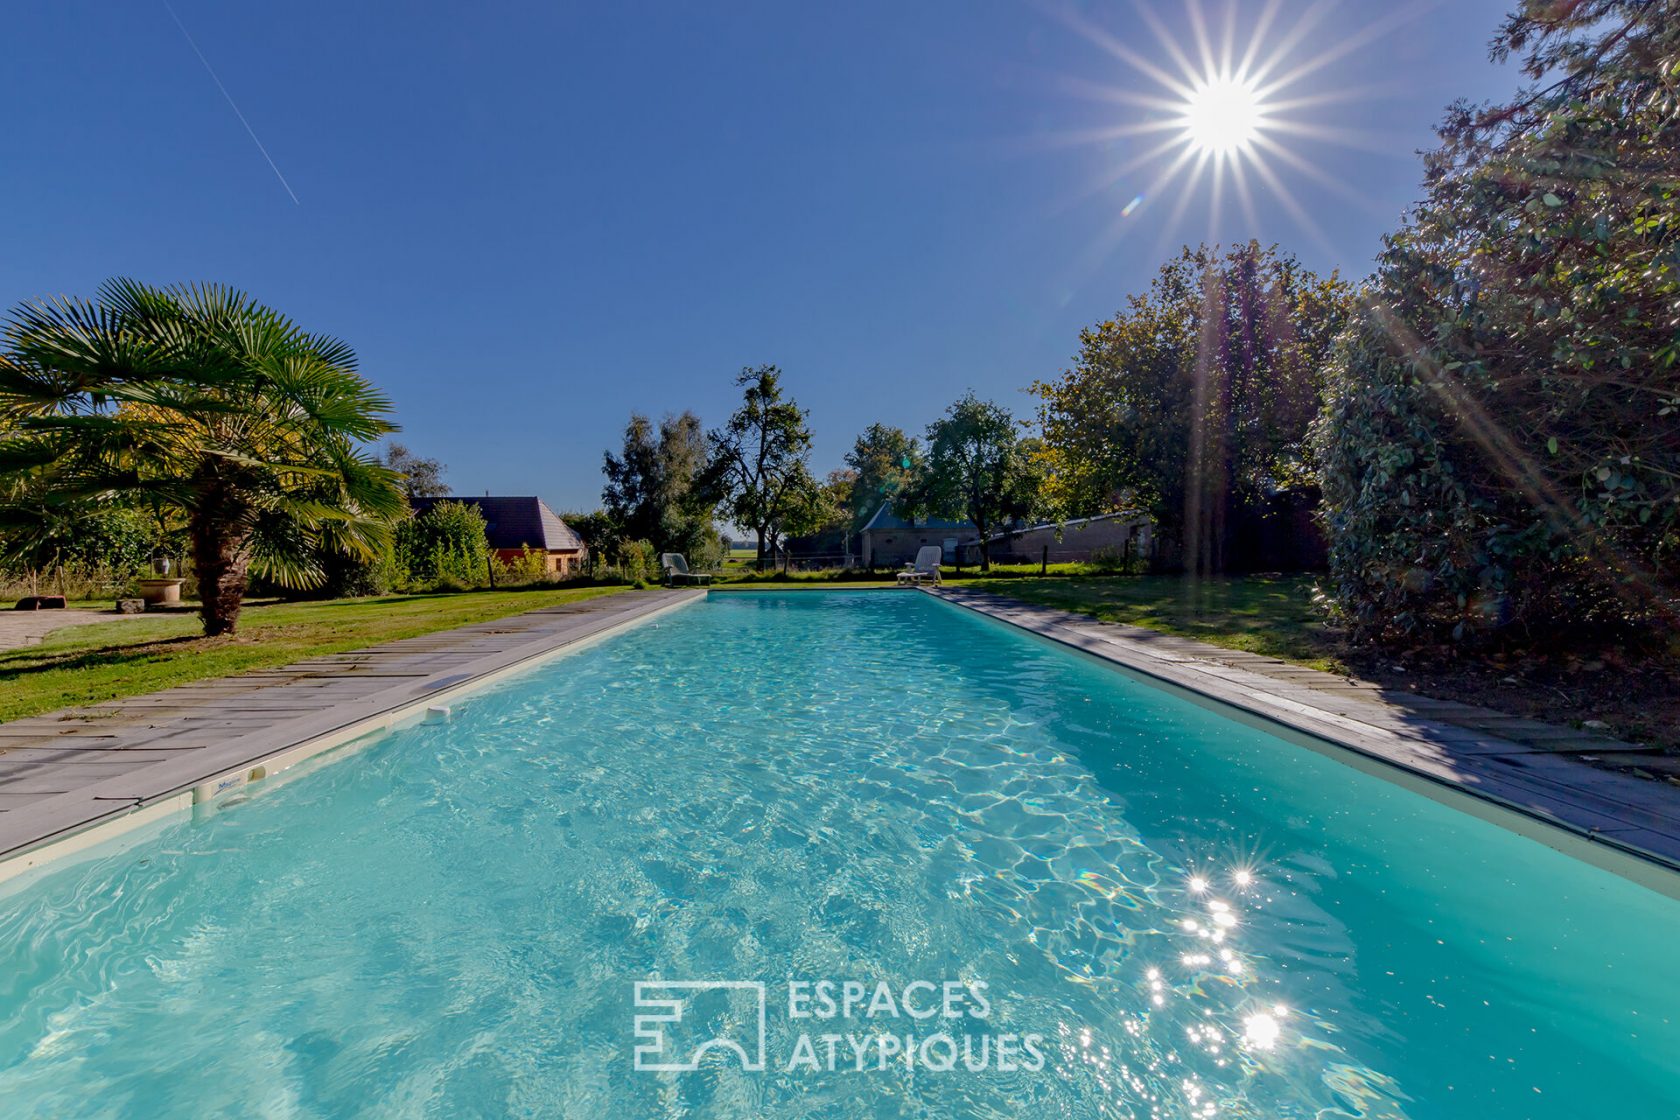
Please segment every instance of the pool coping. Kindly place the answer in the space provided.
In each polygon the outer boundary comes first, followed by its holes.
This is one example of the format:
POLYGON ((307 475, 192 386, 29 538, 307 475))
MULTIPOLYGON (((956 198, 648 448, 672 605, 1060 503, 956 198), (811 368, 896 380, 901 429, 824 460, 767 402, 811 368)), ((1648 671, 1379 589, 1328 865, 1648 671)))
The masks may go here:
MULTIPOLYGON (((705 598, 703 589, 638 591, 594 597, 244 675, 260 682, 240 690, 241 677, 217 678, 117 701, 112 708, 169 705, 172 696, 189 694, 206 710, 195 716, 130 727, 132 743, 79 747, 64 739, 57 770, 98 771, 77 756, 95 751, 120 761, 126 749, 149 761, 51 793, 0 813, 0 883, 173 815, 205 807, 312 758, 359 741, 367 741, 508 676, 705 598), (305 679, 331 686, 356 676, 349 669, 333 674, 335 664, 366 669, 353 687, 369 686, 360 694, 328 701, 308 714, 265 719, 263 702, 281 702, 280 695, 305 679), (231 732, 205 745, 169 745, 206 724, 231 732), (217 687, 228 689, 224 700, 203 702, 198 697, 217 687)), ((94 709, 70 710, 0 725, 9 735, 77 718, 94 709)), ((48 761, 30 778, 51 781, 54 766, 48 761)), ((308 699, 287 698, 288 712, 308 699)), ((73 739, 79 724, 63 734, 73 739)))
POLYGON ((1633 776, 1601 769, 1490 733, 1412 714, 1379 702, 1362 704, 1221 662, 1230 651, 1188 640, 1176 640, 1170 649, 1153 649, 1127 628, 1078 614, 1006 598, 1005 594, 965 589, 923 587, 919 590, 939 600, 1081 652, 1129 672, 1192 693, 1272 727, 1283 728, 1436 787, 1445 789, 1587 842, 1584 850, 1593 862, 1672 894, 1677 887, 1670 873, 1680 872, 1680 798, 1633 776), (1622 857, 1612 866, 1593 856, 1592 848, 1606 849, 1622 857), (1657 870, 1660 883, 1640 871, 1657 870), (1645 867, 1624 867, 1628 857, 1645 867))

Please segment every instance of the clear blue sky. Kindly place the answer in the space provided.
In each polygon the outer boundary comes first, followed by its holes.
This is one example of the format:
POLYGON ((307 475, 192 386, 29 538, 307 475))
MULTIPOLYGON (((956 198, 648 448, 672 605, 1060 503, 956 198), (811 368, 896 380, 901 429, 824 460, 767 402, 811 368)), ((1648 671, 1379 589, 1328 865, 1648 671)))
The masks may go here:
MULTIPOLYGON (((273 160, 272 169, 161 0, 58 0, 13 6, 7 16, 7 157, 0 165, 0 302, 93 290, 107 276, 228 282, 357 347, 365 371, 396 399, 407 444, 445 461, 457 492, 539 493, 562 509, 597 505, 601 450, 616 443, 629 413, 695 409, 710 426, 726 417, 740 366, 774 361, 812 420, 819 472, 836 466, 858 430, 876 420, 918 430, 969 386, 1028 415, 1024 386, 1065 366, 1081 326, 1110 314, 1178 243, 1207 239, 1280 241, 1314 268, 1361 275, 1419 181, 1418 150, 1449 100, 1501 96, 1518 81, 1484 56, 1506 0, 1203 3, 1216 54, 1229 11, 1239 60, 1268 7, 1276 8, 1257 57, 1279 56, 1273 75, 1316 64, 1273 99, 1306 102, 1275 115, 1312 130, 1266 133, 1317 176, 1275 156, 1268 161, 1293 207, 1251 172, 1252 216, 1227 183, 1215 218, 1209 174, 1148 190, 1177 152, 1141 159, 1172 133, 1112 134, 1162 116, 1137 96, 1171 97, 1146 67, 1179 68, 1132 3, 625 4, 172 0, 177 15, 273 160), (1320 18, 1287 44, 1303 14, 1320 18)), ((1197 67, 1196 29, 1182 0, 1143 4, 1197 67)))

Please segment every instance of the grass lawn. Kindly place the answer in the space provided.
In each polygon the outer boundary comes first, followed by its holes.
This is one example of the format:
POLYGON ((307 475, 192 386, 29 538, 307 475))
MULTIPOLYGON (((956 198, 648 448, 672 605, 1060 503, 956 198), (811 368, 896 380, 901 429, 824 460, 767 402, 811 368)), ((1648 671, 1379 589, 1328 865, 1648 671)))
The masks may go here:
POLYGON ((72 627, 47 636, 41 644, 0 651, 0 722, 65 707, 134 695, 188 682, 285 664, 313 656, 334 653, 622 591, 615 587, 420 595, 300 603, 259 604, 245 607, 236 637, 201 638, 199 618, 190 610, 134 619, 72 627))
POLYGON ((1223 647, 1284 658, 1329 671, 1340 671, 1331 637, 1312 598, 1314 577, 1307 574, 1277 577, 1215 578, 1199 580, 1181 576, 1050 578, 1018 578, 1003 580, 949 580, 945 582, 990 590, 1031 603, 1085 613, 1105 621, 1129 624, 1195 639, 1223 647))

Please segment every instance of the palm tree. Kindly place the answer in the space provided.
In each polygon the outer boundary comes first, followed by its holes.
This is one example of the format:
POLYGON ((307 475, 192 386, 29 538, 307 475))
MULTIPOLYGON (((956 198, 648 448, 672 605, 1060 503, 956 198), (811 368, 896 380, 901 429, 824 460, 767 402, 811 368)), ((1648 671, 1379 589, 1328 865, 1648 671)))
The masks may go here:
MULTIPOLYGON (((323 549, 370 558, 388 546, 392 521, 405 509, 395 473, 378 464, 361 446, 397 429, 387 418, 391 403, 356 371, 354 351, 338 339, 306 333, 289 319, 232 289, 216 285, 159 288, 122 278, 105 283, 95 301, 64 299, 19 305, 0 330, 8 354, 0 364, 0 479, 29 479, 28 490, 64 508, 130 498, 184 519, 190 537, 206 636, 234 633, 249 574, 264 575, 287 587, 316 587, 324 577, 318 558, 323 549)), ((12 524, 30 511, 13 508, 12 524)))

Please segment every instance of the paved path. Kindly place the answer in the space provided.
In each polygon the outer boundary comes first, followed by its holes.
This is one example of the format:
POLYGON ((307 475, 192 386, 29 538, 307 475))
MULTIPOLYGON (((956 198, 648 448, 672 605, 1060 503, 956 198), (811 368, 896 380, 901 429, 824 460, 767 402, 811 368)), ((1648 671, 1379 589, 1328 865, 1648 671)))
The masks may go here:
POLYGON ((0 723, 0 860, 150 807, 177 807, 202 782, 253 767, 322 736, 355 737, 389 723, 392 714, 646 615, 702 597, 702 592, 660 590, 609 595, 238 676, 202 681, 136 697, 0 723))
POLYGON ((16 648, 37 644, 50 632, 63 628, 94 623, 111 622, 141 618, 145 615, 125 615, 110 611, 76 608, 23 611, 7 609, 0 610, 0 650, 16 648))
POLYGON ((1024 603, 990 592, 951 588, 929 593, 1157 678, 1192 689, 1263 718, 1342 745, 1428 779, 1466 791, 1592 839, 1680 870, 1680 792, 1664 784, 1592 767, 1572 756, 1579 754, 1613 755, 1637 750, 1632 744, 1468 705, 1402 693, 1267 657, 1235 651, 1142 628, 1101 622, 1084 615, 1024 603))

